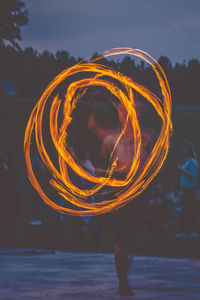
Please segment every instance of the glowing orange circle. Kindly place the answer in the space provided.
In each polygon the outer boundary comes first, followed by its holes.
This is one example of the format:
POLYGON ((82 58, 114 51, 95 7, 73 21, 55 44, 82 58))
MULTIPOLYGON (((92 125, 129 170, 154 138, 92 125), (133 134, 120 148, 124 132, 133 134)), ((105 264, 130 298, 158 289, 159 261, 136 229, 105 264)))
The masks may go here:
POLYGON ((172 130, 171 115, 171 96, 170 89, 165 74, 161 67, 150 55, 143 51, 129 48, 116 48, 105 52, 103 57, 108 57, 112 55, 126 54, 138 57, 150 64, 154 71, 158 79, 163 97, 163 102, 149 90, 126 76, 109 68, 96 63, 102 56, 90 62, 81 62, 65 70, 54 79, 46 89, 34 108, 31 114, 26 128, 24 140, 24 147, 25 157, 29 179, 31 183, 40 195, 44 202, 56 210, 60 212, 72 215, 97 215, 110 212, 124 205, 133 199, 143 191, 144 191, 163 165, 168 152, 170 135, 172 130), (120 140, 124 133, 128 118, 130 119, 133 128, 134 148, 134 157, 130 168, 124 180, 119 180, 112 178, 112 174, 116 166, 117 157, 113 158, 111 153, 112 163, 105 177, 97 177, 93 176, 82 167, 76 163, 66 147, 66 140, 67 128, 71 121, 71 114, 82 95, 80 92, 75 98, 75 92, 80 88, 85 88, 90 86, 102 86, 106 88, 121 101, 127 112, 127 119, 120 135, 116 143, 115 147, 120 140), (152 104, 162 121, 162 125, 160 134, 148 159, 142 169, 139 171, 141 143, 141 138, 140 127, 136 115, 134 97, 132 90, 136 91, 152 104), (97 74, 92 78, 84 79, 71 83, 68 88, 65 98, 63 109, 63 121, 61 126, 58 130, 57 120, 61 102, 57 94, 52 101, 49 118, 51 138, 58 153, 59 171, 52 163, 43 143, 42 126, 44 109, 49 97, 58 85, 69 77, 80 72, 92 72, 97 74), (33 171, 30 154, 31 135, 35 129, 35 137, 39 154, 43 162, 53 176, 50 182, 57 192, 69 202, 80 208, 80 210, 72 209, 60 206, 55 203, 45 194, 37 180, 33 171), (103 201, 99 203, 88 203, 85 199, 100 190, 103 186, 120 187, 120 191, 111 199, 103 201), (78 175, 95 184, 95 186, 89 190, 83 190, 72 184, 68 176, 67 165, 69 165, 78 175), (111 77, 119 81, 123 86, 128 96, 114 84, 102 77, 104 76, 111 77))

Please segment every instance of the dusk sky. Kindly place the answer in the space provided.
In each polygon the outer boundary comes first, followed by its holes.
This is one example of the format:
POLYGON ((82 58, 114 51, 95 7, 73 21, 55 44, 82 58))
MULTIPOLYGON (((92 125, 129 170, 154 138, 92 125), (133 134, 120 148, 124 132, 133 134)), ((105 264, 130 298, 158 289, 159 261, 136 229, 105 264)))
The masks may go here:
POLYGON ((99 1, 95 0, 24 0, 29 16, 29 24, 23 27, 22 32, 22 41, 20 44, 23 48, 28 47, 32 47, 40 52, 47 50, 54 52, 58 50, 65 50, 75 57, 79 56, 83 58, 90 56, 95 52, 101 53, 106 50, 116 47, 129 47, 142 49, 148 52, 157 59, 162 55, 167 56, 173 63, 196 58, 200 59, 200 0, 103 0, 99 1))

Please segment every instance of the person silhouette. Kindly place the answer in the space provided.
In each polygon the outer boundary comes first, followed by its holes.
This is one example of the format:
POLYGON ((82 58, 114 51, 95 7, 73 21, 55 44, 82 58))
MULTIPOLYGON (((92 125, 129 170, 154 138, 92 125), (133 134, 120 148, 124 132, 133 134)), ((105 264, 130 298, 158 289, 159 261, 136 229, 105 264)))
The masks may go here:
POLYGON ((183 156, 184 160, 184 165, 177 164, 177 168, 181 171, 180 185, 183 192, 182 197, 182 204, 181 227, 181 231, 175 235, 175 238, 185 237, 188 233, 190 238, 199 237, 196 215, 195 210, 195 197, 197 181, 198 173, 198 164, 195 151, 194 146, 190 141, 186 140, 183 144, 181 148, 181 152, 183 156))

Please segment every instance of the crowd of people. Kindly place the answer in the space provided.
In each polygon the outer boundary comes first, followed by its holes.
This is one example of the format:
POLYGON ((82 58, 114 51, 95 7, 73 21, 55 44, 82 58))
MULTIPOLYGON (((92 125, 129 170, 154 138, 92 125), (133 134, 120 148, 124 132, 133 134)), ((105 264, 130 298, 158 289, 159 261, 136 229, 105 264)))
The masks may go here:
MULTIPOLYGON (((83 230, 89 232, 95 250, 102 250, 101 236, 108 226, 112 227, 116 233, 115 260, 116 271, 119 279, 119 295, 130 295, 134 294, 129 286, 127 274, 131 264, 131 254, 134 250, 136 234, 140 228, 148 230, 158 238, 163 238, 164 230, 170 217, 180 217, 179 232, 174 234, 174 238, 195 238, 199 237, 198 219, 195 208, 195 197, 197 193, 198 173, 198 164, 193 143, 185 141, 181 148, 180 155, 182 163, 175 166, 180 171, 180 184, 173 184, 171 190, 165 191, 165 187, 160 184, 156 184, 125 206, 106 217, 77 217, 74 226, 74 237, 76 241, 82 241, 83 230)), ((70 124, 68 138, 69 148, 71 152, 88 172, 95 176, 105 175, 109 162, 110 157, 119 135, 122 123, 126 118, 126 113, 123 107, 115 111, 111 118, 109 109, 97 104, 91 106, 91 99, 84 107, 84 115, 82 110, 75 111, 73 117, 74 121, 70 124)), ((18 178, 16 170, 7 151, 0 149, 0 195, 1 199, 0 220, 0 246, 15 247, 15 222, 20 210, 19 199, 16 188, 18 178)), ((117 179, 124 179, 134 155, 133 148, 133 130, 131 124, 128 120, 123 136, 115 148, 115 154, 118 158, 116 168, 113 176, 117 179)), ((29 183, 27 187, 32 213, 32 218, 29 222, 28 226, 43 226, 41 214, 41 199, 29 183)), ((141 156, 141 168, 152 149, 156 135, 151 129, 144 127, 141 132, 143 142, 141 156)), ((90 183, 76 174, 68 167, 70 179, 72 183, 82 189, 90 189, 90 183)), ((45 168, 36 152, 31 152, 33 170, 37 175, 44 172, 45 168)), ((105 187, 100 196, 104 201, 112 192, 109 187, 105 187)), ((68 219, 66 215, 60 214, 60 221, 65 229, 68 225, 68 219)), ((101 92, 91 93, 90 97, 101 98, 101 92)), ((88 199, 91 203, 95 202, 95 194, 88 199)), ((65 200, 61 198, 59 203, 65 206, 65 200)), ((138 118, 140 113, 138 109, 138 118)))

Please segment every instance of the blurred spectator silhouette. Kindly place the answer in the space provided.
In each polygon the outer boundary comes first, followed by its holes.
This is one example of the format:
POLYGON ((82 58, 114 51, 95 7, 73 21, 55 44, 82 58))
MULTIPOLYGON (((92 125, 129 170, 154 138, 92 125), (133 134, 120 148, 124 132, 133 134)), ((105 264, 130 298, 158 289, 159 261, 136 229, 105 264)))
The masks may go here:
MULTIPOLYGON (((32 218, 29 222, 29 225, 34 226, 38 226, 42 225, 41 216, 41 199, 38 193, 34 188, 28 180, 28 188, 30 200, 32 216, 32 218)), ((39 177, 44 170, 44 167, 41 161, 41 160, 36 152, 31 150, 30 155, 31 153, 31 162, 34 173, 37 179, 38 176, 39 177)))
POLYGON ((16 190, 17 176, 16 170, 11 161, 11 158, 9 152, 2 149, 0 149, 0 246, 15 247, 15 238, 16 218, 19 213, 19 201, 16 190))
POLYGON ((183 192, 180 187, 180 184, 172 184, 170 192, 166 194, 166 198, 169 203, 170 201, 170 204, 172 207, 170 214, 172 216, 176 217, 180 217, 181 215, 182 207, 181 209, 182 199, 183 192))
POLYGON ((149 228, 157 237, 162 238, 163 236, 163 230, 164 218, 167 212, 166 201, 165 195, 161 184, 158 184, 152 188, 151 192, 151 196, 149 202, 148 218, 149 220, 148 225, 149 223, 149 228))
POLYGON ((181 153, 183 157, 184 163, 183 165, 177 164, 177 168, 181 171, 180 185, 183 192, 182 197, 182 204, 181 227, 181 231, 175 235, 176 238, 183 237, 183 239, 187 235, 192 238, 199 237, 198 230, 197 219, 195 209, 195 197, 197 184, 198 170, 198 164, 195 151, 194 146, 190 141, 185 141, 181 148, 181 153))

